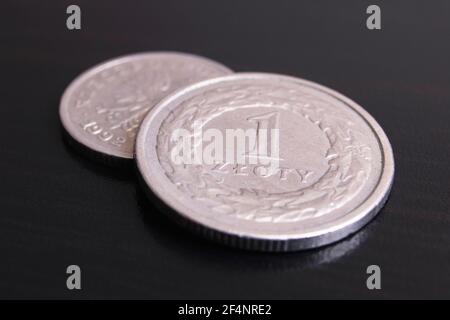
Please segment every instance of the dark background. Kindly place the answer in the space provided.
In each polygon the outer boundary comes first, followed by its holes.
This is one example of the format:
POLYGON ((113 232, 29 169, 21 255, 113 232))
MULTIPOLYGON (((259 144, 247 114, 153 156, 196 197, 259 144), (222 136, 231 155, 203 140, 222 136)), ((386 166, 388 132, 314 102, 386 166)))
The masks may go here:
POLYGON ((7 298, 292 298, 450 298, 449 126, 450 114, 450 1, 230 1, 1 1, 0 10, 0 82, 0 298, 7 298), (315 81, 342 92, 364 106, 384 128, 393 146, 396 165, 394 186, 388 203, 375 220, 354 236, 322 249, 290 254, 267 254, 235 250, 199 239, 181 230, 153 207, 143 196, 133 174, 116 172, 86 160, 63 143, 58 114, 59 98, 69 82, 81 72, 93 65, 116 56, 146 50, 174 50, 199 54, 219 61, 236 71, 262 71, 293 75, 315 81), (66 267, 71 264, 81 265, 82 273, 82 291, 66 290, 66 267), (82 12, 82 31, 69 31, 66 27, 66 6, 78 3, 82 12), (382 11, 382 30, 370 31, 365 26, 367 5, 379 4, 382 11), (382 273, 382 290, 371 291, 366 288, 366 267, 372 264, 380 265, 382 273))

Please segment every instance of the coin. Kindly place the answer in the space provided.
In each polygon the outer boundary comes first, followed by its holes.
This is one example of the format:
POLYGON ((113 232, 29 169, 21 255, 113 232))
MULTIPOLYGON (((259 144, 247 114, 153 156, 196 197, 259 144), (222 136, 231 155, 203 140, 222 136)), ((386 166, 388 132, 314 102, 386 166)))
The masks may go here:
POLYGON ((392 184, 394 172, 394 161, 391 146, 381 127, 363 108, 341 94, 316 83, 288 76, 256 73, 237 73, 191 85, 164 99, 146 116, 136 141, 136 162, 149 195, 157 196, 176 220, 207 237, 240 248, 270 251, 286 251, 306 249, 329 244, 355 232, 372 219, 384 204, 392 184))
POLYGON ((60 117, 64 128, 71 138, 89 155, 111 162, 130 159, 134 157, 134 145, 137 131, 142 120, 149 110, 164 97, 179 88, 206 79, 228 74, 232 71, 216 62, 205 58, 189 54, 169 52, 155 52, 129 55, 111 60, 94 67, 82 74, 71 83, 63 94, 60 105, 60 117))

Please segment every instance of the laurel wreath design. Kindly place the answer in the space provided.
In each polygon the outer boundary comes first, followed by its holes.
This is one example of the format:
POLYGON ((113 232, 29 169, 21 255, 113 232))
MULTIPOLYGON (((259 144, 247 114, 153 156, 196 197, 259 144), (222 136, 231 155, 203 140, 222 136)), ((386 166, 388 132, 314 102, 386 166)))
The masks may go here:
POLYGON ((361 143, 358 138, 363 134, 352 128, 352 122, 338 114, 330 103, 298 89, 257 85, 243 85, 217 88, 187 100, 167 117, 162 124, 158 136, 157 153, 166 175, 179 189, 194 199, 203 203, 214 212, 242 219, 260 222, 293 222, 322 216, 349 200, 360 188, 369 175, 371 151, 370 147, 361 143), (223 184, 221 179, 201 165, 176 165, 172 163, 169 156, 171 147, 170 136, 174 129, 183 128, 193 131, 194 120, 207 121, 222 114, 243 107, 248 108, 255 107, 280 108, 300 115, 315 125, 325 134, 330 146, 326 154, 328 169, 313 185, 290 192, 274 193, 242 187, 236 188, 223 184))

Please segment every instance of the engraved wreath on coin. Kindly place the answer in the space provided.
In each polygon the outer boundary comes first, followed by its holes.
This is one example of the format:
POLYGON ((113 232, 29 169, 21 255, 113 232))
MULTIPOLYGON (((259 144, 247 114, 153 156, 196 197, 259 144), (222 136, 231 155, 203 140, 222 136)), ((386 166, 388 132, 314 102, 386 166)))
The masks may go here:
POLYGON ((250 84, 217 88, 200 95, 186 100, 163 121, 158 134, 156 152, 167 177, 184 193, 207 206, 214 212, 242 219, 260 222, 293 222, 322 216, 344 204, 356 195, 369 175, 371 168, 371 148, 363 142, 364 133, 358 131, 351 121, 340 113, 335 112, 336 106, 297 87, 258 85, 250 84), (229 111, 254 107, 286 110, 309 121, 324 134, 330 145, 325 156, 328 168, 324 174, 314 183, 307 187, 299 185, 297 190, 286 192, 268 192, 263 189, 228 186, 213 171, 201 165, 176 165, 170 160, 171 133, 178 128, 193 130, 194 121, 202 120, 207 121, 229 111))

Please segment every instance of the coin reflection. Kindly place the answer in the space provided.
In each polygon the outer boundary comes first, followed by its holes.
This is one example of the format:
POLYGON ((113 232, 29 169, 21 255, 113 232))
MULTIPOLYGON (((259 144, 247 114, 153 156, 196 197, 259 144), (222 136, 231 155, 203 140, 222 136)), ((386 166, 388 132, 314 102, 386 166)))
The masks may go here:
POLYGON ((279 253, 271 253, 241 250, 215 243, 211 241, 195 235, 176 225, 166 216, 164 211, 169 209, 155 199, 149 200, 143 190, 137 185, 136 195, 141 215, 153 240, 162 247, 170 251, 184 260, 196 261, 200 263, 228 269, 245 271, 266 270, 280 271, 294 269, 314 268, 321 265, 333 263, 355 251, 368 237, 374 224, 372 223, 358 232, 336 243, 319 248, 299 252, 279 253))

